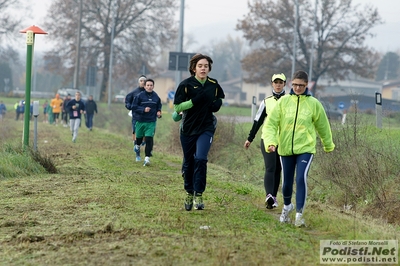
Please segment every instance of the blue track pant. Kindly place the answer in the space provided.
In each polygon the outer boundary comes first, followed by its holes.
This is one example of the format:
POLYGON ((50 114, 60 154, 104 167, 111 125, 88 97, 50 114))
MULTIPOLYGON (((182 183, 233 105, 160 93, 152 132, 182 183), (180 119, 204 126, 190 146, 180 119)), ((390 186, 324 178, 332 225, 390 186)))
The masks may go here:
POLYGON ((206 186, 207 162, 208 161, 207 156, 211 146, 213 139, 214 133, 210 131, 206 131, 199 135, 190 136, 186 136, 181 134, 180 137, 183 153, 183 162, 182 169, 184 181, 184 188, 187 192, 191 194, 195 192, 200 193, 204 193, 206 186))
POLYGON ((289 156, 281 156, 281 161, 283 173, 283 177, 282 192, 285 205, 289 205, 291 202, 293 190, 294 176, 296 170, 296 211, 302 213, 305 207, 306 200, 307 196, 307 178, 310 166, 313 158, 313 154, 306 153, 304 154, 289 156))

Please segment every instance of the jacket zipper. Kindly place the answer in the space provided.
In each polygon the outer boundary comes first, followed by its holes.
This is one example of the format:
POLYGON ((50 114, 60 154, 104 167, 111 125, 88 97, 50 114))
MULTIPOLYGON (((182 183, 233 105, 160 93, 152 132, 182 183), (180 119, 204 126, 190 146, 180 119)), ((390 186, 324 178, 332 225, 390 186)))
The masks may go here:
POLYGON ((293 128, 292 139, 292 153, 294 156, 294 144, 295 128, 297 123, 297 119, 299 107, 299 104, 300 96, 297 95, 297 105, 295 119, 293 128))

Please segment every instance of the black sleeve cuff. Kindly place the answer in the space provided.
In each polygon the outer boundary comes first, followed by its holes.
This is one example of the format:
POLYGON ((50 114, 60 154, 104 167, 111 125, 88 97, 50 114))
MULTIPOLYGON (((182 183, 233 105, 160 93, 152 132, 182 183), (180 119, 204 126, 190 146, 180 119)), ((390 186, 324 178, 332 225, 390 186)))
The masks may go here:
POLYGON ((219 98, 214 101, 213 102, 211 106, 211 111, 214 112, 218 112, 220 109, 222 105, 222 100, 219 98))

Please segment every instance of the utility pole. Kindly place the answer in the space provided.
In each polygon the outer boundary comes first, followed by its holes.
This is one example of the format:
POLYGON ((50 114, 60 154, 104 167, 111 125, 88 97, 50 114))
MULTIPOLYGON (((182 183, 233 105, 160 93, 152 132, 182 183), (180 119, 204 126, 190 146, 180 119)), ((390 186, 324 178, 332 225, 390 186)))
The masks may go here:
POLYGON ((312 35, 312 40, 310 54, 310 60, 309 75, 309 81, 312 81, 313 71, 313 59, 314 49, 315 37, 314 39, 316 25, 317 19, 317 12, 318 0, 316 0, 315 3, 314 20, 312 35))
POLYGON ((291 75, 292 77, 295 71, 296 52, 297 48, 296 49, 297 40, 297 36, 298 18, 299 13, 298 4, 298 0, 295 0, 295 17, 293 41, 292 61, 292 75, 291 75))
MULTIPOLYGON (((183 0, 181 0, 180 13, 179 33, 178 40, 178 52, 182 53, 183 51, 183 46, 184 28, 184 9, 185 1, 183 0)), ((175 84, 176 88, 178 86, 182 79, 182 72, 180 71, 176 71, 175 74, 175 84)))
POLYGON ((110 56, 109 65, 108 92, 108 108, 110 108, 111 103, 111 99, 112 81, 112 77, 113 59, 113 45, 115 26, 116 7, 116 3, 114 2, 113 1, 112 10, 112 24, 111 35, 110 56))
POLYGON ((388 73, 389 69, 388 71, 389 65, 389 55, 387 55, 386 58, 386 68, 384 78, 384 80, 388 80, 388 73))
POLYGON ((74 89, 78 89, 79 85, 79 77, 80 59, 81 39, 81 33, 82 13, 82 9, 83 5, 82 0, 80 0, 79 3, 79 19, 78 26, 77 43, 76 56, 75 65, 74 76, 73 87, 74 89))

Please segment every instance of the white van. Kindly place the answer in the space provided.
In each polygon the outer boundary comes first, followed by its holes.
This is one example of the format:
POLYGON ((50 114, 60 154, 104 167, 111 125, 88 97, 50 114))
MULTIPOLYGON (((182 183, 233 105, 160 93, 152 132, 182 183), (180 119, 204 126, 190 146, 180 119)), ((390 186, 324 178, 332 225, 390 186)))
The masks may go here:
POLYGON ((62 99, 69 94, 70 94, 72 100, 73 99, 75 98, 75 94, 78 90, 81 94, 81 100, 85 102, 88 98, 83 92, 76 89, 70 88, 62 88, 57 91, 57 92, 60 96, 62 99))

